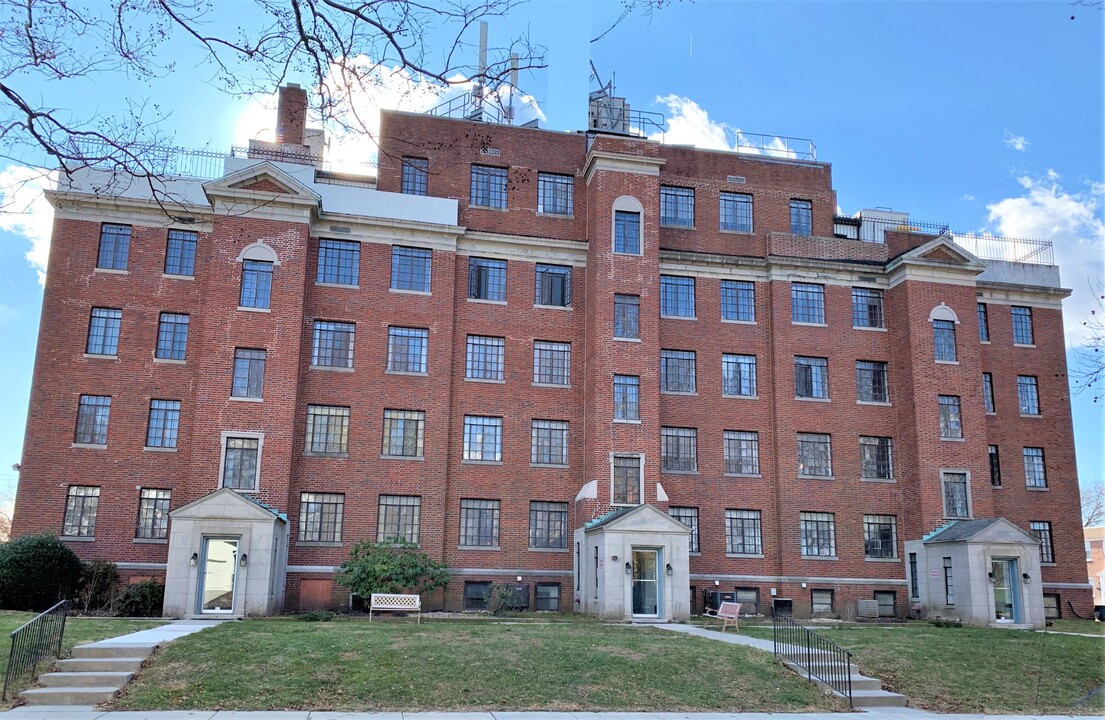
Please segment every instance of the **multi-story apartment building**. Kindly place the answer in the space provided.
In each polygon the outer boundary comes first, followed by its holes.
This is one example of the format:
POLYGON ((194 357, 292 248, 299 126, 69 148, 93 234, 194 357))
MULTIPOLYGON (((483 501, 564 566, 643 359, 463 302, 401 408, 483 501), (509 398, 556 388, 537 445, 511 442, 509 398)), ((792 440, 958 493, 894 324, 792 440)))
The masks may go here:
POLYGON ((776 141, 753 152, 721 152, 666 145, 632 134, 601 97, 591 116, 605 128, 574 133, 401 112, 382 113, 376 178, 327 173, 303 120, 304 91, 282 90, 279 141, 228 157, 219 172, 168 178, 160 198, 91 169, 75 174, 49 196, 56 213, 14 531, 57 533, 86 558, 113 559, 128 576, 166 579, 166 614, 271 612, 346 603, 334 574, 357 541, 405 538, 448 564, 455 580, 436 602, 449 609, 480 608, 491 582, 513 584, 528 607, 623 617, 681 617, 701 608, 705 591, 733 592, 747 611, 852 614, 859 598, 876 599, 883 614, 918 612, 1032 626, 1070 606, 1088 615, 1092 600, 1085 574, 1062 326, 1062 290, 1046 244, 958 239, 883 210, 838 218, 830 165, 776 141))

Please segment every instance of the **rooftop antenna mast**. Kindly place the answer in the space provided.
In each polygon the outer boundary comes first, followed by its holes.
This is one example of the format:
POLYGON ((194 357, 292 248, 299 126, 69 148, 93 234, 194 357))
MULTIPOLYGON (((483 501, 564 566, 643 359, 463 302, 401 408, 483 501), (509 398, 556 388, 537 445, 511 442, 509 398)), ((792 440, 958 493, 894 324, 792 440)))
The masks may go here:
POLYGON ((479 64, 477 81, 472 90, 472 111, 468 119, 482 120, 486 78, 488 69, 487 62, 488 28, 488 22, 480 22, 480 29, 479 64))
POLYGON ((513 124, 514 115, 513 100, 514 91, 518 88, 519 76, 518 63, 519 65, 519 55, 516 53, 511 53, 510 58, 510 83, 508 89, 508 99, 507 106, 504 110, 503 114, 505 122, 509 125, 513 124))

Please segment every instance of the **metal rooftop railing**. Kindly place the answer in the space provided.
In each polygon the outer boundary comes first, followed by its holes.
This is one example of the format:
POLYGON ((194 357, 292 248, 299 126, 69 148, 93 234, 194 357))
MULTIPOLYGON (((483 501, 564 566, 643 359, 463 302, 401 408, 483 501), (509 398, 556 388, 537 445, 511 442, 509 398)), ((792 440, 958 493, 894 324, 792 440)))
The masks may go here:
POLYGON ((948 236, 959 246, 981 259, 1043 265, 1055 265, 1053 242, 1049 240, 1036 238, 1016 238, 984 233, 954 231, 947 224, 909 219, 889 219, 866 217, 837 217, 834 222, 838 237, 880 243, 885 242, 885 232, 915 233, 935 236, 948 236))

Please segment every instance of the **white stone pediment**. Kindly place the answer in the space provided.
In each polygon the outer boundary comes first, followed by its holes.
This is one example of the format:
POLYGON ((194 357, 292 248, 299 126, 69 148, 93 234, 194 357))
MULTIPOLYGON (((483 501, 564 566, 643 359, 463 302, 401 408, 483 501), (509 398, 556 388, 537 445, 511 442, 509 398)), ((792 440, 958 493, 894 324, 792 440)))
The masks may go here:
MULTIPOLYGON (((1039 540, 1036 536, 1020 527, 1006 518, 994 518, 992 522, 969 534, 955 531, 955 525, 948 528, 951 532, 942 531, 926 541, 934 543, 949 542, 986 543, 1030 545, 1039 546, 1039 540)), ((960 522, 972 523, 980 521, 961 521, 960 522)))
POLYGON ((588 531, 601 530, 609 532, 617 532, 636 533, 640 532, 653 533, 674 533, 687 534, 691 532, 690 528, 650 504, 645 504, 600 524, 588 531))
POLYGON ((279 167, 269 162, 259 162, 218 179, 204 184, 203 188, 209 198, 230 196, 253 197, 262 196, 279 198, 279 202, 292 203, 309 203, 317 206, 322 198, 316 192, 279 167), (278 191, 251 187, 266 181, 277 187, 278 191))
POLYGON ((277 513, 254 502, 230 488, 223 488, 169 512, 173 520, 228 519, 285 523, 287 521, 277 513))
POLYGON ((980 270, 985 267, 985 263, 976 256, 954 242, 954 236, 942 235, 904 253, 899 257, 903 260, 928 261, 968 266, 977 266, 980 270))

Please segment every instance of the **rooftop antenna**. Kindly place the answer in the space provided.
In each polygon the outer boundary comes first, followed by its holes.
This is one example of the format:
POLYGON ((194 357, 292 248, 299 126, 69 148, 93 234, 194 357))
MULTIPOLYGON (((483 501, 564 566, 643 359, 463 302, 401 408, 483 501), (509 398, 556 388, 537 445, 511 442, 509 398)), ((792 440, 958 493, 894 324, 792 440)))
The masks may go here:
POLYGON ((508 102, 503 114, 506 124, 511 125, 514 119, 513 96, 514 90, 518 87, 519 77, 518 65, 520 56, 516 53, 510 53, 510 83, 508 89, 508 102))
POLYGON ((469 119, 482 119, 483 101, 485 88, 483 83, 486 81, 487 69, 488 22, 480 22, 480 29, 479 64, 477 81, 472 90, 473 106, 469 119))

